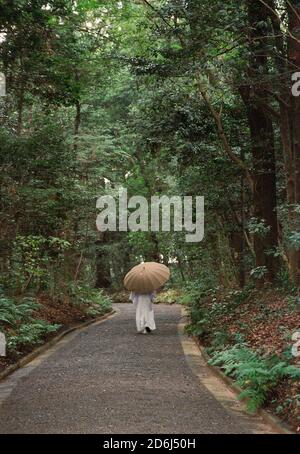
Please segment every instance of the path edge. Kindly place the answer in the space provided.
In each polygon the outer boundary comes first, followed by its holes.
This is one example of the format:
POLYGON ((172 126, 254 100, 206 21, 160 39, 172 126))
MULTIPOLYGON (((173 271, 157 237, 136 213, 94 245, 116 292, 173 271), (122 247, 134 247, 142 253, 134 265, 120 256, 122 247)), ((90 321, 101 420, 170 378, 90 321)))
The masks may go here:
MULTIPOLYGON (((183 306, 181 309, 181 316, 180 321, 178 325, 178 331, 180 334, 179 326, 181 322, 183 326, 183 334, 193 340, 198 349, 200 357, 202 357, 205 362, 207 366, 213 373, 217 377, 223 382, 228 389, 232 391, 238 400, 244 402, 247 400, 245 399, 239 399, 238 396, 242 391, 242 390, 231 378, 227 376, 218 368, 210 364, 209 361, 211 358, 207 352, 197 336, 193 335, 189 335, 185 332, 185 328, 187 324, 188 318, 187 308, 183 306)), ((271 428, 279 432, 279 434, 292 435, 297 435, 297 433, 291 430, 291 428, 284 422, 274 415, 271 414, 260 407, 255 414, 261 416, 263 420, 267 424, 269 424, 271 428)))
MULTIPOLYGON (((218 378, 220 378, 225 384, 236 396, 239 401, 238 395, 243 391, 231 378, 227 376, 218 368, 210 364, 209 361, 211 358, 205 350, 204 346, 200 342, 196 336, 192 336, 193 339, 197 346, 199 350, 201 355, 205 361, 207 365, 218 378)), ((296 432, 291 431, 288 425, 275 416, 261 408, 255 412, 260 416, 261 416, 265 423, 269 424, 273 429, 278 431, 282 434, 296 435, 296 432)))
POLYGON ((105 320, 118 312, 114 308, 112 310, 101 316, 75 325, 65 329, 46 343, 38 347, 28 354, 19 360, 14 364, 8 367, 0 373, 0 382, 9 376, 17 370, 24 366, 55 345, 64 337, 72 332, 79 330, 88 326, 105 320))

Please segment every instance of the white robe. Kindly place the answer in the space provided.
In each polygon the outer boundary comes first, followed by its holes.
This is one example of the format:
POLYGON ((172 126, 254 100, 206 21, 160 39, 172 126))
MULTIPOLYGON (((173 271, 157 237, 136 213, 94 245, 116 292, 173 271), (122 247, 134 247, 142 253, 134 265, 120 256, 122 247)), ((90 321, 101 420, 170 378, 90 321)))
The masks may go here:
POLYGON ((154 296, 153 294, 138 294, 131 292, 130 297, 133 303, 136 308, 136 326, 138 332, 144 332, 147 326, 151 331, 156 329, 152 300, 154 296))

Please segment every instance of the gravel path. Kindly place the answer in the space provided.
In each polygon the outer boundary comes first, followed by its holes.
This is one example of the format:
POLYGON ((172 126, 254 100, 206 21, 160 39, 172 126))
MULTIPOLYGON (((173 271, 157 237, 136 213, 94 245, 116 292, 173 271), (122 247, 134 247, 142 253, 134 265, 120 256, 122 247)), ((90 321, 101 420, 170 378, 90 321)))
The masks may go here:
POLYGON ((181 308, 177 306, 155 306, 157 331, 149 335, 135 334, 134 311, 132 305, 124 304, 117 306, 120 313, 100 325, 92 325, 72 336, 54 349, 53 353, 34 367, 29 365, 28 373, 16 372, 16 379, 10 378, 2 384, 2 393, 9 388, 9 380, 15 383, 0 407, 0 433, 103 433, 110 434, 119 433, 128 434, 145 433, 149 434, 160 433, 196 434, 205 433, 250 433, 251 429, 243 419, 226 410, 197 378, 188 365, 185 357, 177 330, 177 326, 181 317, 181 308))

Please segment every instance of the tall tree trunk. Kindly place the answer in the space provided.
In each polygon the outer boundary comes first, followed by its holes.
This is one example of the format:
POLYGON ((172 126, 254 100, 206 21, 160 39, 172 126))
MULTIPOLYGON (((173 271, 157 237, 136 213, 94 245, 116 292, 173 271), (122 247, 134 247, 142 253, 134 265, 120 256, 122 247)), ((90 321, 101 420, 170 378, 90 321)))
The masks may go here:
POLYGON ((103 245, 107 242, 107 232, 102 232, 104 233, 100 233, 100 239, 95 242, 96 246, 96 275, 95 288, 109 288, 111 284, 110 272, 110 268, 108 259, 109 259, 107 252, 103 249, 103 245))
POLYGON ((268 271, 266 278, 272 282, 275 277, 278 265, 277 259, 272 255, 267 253, 278 246, 278 226, 276 208, 277 204, 276 189, 275 155, 274 146, 274 135, 273 126, 271 121, 260 107, 252 103, 249 97, 243 96, 247 109, 252 146, 254 188, 253 197, 253 216, 260 220, 264 220, 269 230, 265 235, 254 234, 254 246, 256 261, 256 266, 265 266, 268 271))
POLYGON ((252 145, 253 171, 254 186, 253 191, 253 216, 264 221, 269 230, 265 235, 254 234, 254 247, 257 267, 264 266, 268 269, 265 277, 269 282, 274 280, 278 267, 278 259, 268 253, 278 247, 278 232, 276 182, 275 149, 273 124, 265 107, 268 103, 268 91, 261 81, 261 76, 268 74, 265 44, 265 38, 268 29, 263 29, 257 25, 267 20, 267 13, 264 7, 250 0, 248 4, 249 36, 249 69, 248 73, 249 83, 240 87, 240 93, 246 106, 252 145))
MULTIPOLYGON (((290 148, 288 151, 286 162, 287 178, 287 195, 289 207, 289 227, 291 231, 300 231, 300 214, 295 211, 295 205, 300 206, 300 97, 295 97, 290 93, 290 105, 287 117, 289 121, 289 126, 288 130, 290 134, 290 138, 289 142, 290 148)), ((299 1, 291 0, 287 4, 289 22, 288 55, 289 68, 291 72, 295 72, 295 68, 300 68, 300 6, 299 1)), ((290 265, 291 275, 296 285, 300 288, 300 248, 295 248, 291 247, 288 253, 290 265)))
MULTIPOLYGON (((279 75, 280 86, 278 99, 280 110, 280 128, 285 167, 286 181, 286 193, 288 208, 288 231, 295 231, 300 229, 300 214, 295 211, 295 205, 300 204, 299 186, 300 184, 300 127, 300 98, 294 97, 291 90, 291 76, 294 72, 299 71, 300 63, 300 7, 299 0, 292 0, 286 1, 286 9, 288 13, 288 24, 287 39, 283 34, 281 26, 281 19, 279 15, 276 11, 276 4, 274 0, 268 0, 269 10, 269 16, 272 22, 274 38, 277 52, 275 59, 279 75)), ((300 285, 300 251, 288 246, 287 256, 290 275, 294 283, 299 287, 300 285)))
MULTIPOLYGON (((245 264, 245 237, 244 233, 246 228, 245 209, 245 179, 243 174, 241 177, 240 199, 241 203, 241 217, 240 240, 240 247, 239 270, 239 284, 242 289, 245 285, 246 281, 245 264)), ((242 152, 241 159, 244 160, 244 154, 242 150, 242 152)))

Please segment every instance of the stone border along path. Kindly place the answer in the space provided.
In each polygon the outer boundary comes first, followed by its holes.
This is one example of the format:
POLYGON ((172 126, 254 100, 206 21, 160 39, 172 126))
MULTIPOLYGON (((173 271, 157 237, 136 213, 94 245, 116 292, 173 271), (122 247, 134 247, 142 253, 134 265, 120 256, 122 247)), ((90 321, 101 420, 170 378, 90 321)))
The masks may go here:
POLYGON ((161 434, 168 433, 172 434, 281 433, 265 423, 260 416, 250 416, 245 413, 245 407, 221 379, 215 376, 203 359, 195 342, 183 333, 184 316, 180 305, 155 305, 157 330, 148 336, 135 333, 134 310, 132 304, 115 304, 116 314, 103 321, 98 322, 68 334, 54 346, 0 382, 0 433, 46 433, 161 434))

